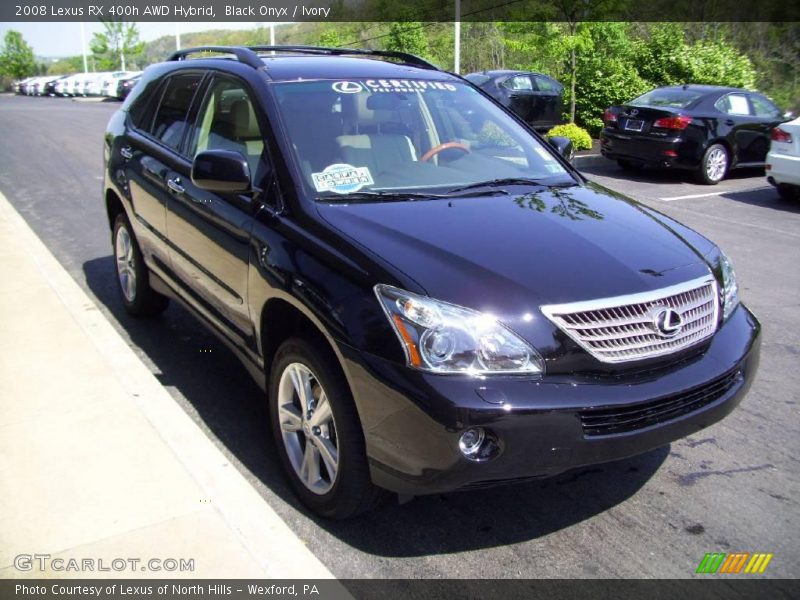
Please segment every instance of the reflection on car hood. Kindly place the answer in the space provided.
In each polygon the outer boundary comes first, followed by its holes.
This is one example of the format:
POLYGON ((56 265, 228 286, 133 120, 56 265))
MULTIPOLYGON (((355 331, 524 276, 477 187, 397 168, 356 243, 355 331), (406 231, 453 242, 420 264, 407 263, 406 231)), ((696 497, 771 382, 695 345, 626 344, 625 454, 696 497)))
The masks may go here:
POLYGON ((318 205, 321 215, 334 227, 381 257, 416 281, 432 297, 478 309, 504 313, 546 304, 602 298, 657 289, 709 273, 702 257, 714 247, 705 238, 656 212, 596 185, 548 189, 535 187, 529 194, 429 201, 318 205))

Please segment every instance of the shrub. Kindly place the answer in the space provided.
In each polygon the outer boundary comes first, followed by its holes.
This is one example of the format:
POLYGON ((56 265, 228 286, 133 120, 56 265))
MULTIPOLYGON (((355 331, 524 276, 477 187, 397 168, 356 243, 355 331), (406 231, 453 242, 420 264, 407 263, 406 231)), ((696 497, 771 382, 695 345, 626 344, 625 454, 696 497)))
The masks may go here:
POLYGON ((551 128, 546 134, 547 138, 559 136, 569 138, 572 142, 574 150, 580 150, 591 149, 592 145, 592 141, 588 132, 575 124, 565 124, 551 128))

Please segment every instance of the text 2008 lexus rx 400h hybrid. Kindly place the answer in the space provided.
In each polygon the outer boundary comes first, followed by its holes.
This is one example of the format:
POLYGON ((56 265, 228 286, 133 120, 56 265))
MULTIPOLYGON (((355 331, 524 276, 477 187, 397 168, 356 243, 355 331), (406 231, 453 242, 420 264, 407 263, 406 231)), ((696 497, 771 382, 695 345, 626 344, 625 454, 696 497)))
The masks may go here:
POLYGON ((733 267, 722 251, 706 238, 642 204, 586 181, 561 156, 571 148, 565 138, 545 142, 514 115, 466 81, 406 54, 304 47, 187 49, 148 70, 109 124, 105 138, 105 195, 122 303, 135 316, 162 312, 169 297, 180 301, 236 353, 263 388, 280 460, 298 497, 317 514, 344 519, 371 507, 389 490, 406 496, 451 491, 552 475, 574 467, 618 459, 649 451, 721 420, 739 403, 757 372, 760 324, 739 301, 733 267))

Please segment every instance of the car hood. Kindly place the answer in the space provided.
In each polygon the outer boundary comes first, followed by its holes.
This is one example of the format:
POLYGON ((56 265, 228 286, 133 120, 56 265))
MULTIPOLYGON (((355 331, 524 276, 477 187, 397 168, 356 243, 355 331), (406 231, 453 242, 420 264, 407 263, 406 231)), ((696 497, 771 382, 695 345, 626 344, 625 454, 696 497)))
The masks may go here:
POLYGON ((686 227, 630 199, 594 184, 564 188, 533 188, 528 193, 442 200, 317 205, 321 216, 336 229, 401 271, 433 298, 492 313, 530 340, 549 334, 546 327, 533 331, 530 321, 542 321, 541 305, 604 298, 653 290, 707 275, 711 272, 703 257, 714 248, 712 243, 686 227))

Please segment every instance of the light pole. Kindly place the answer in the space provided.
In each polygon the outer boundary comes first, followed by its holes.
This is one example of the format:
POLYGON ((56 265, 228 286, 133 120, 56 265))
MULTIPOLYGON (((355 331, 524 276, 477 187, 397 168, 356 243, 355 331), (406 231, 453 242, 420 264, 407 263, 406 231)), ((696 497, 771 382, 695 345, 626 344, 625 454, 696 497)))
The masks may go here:
POLYGON ((461 50, 460 46, 461 24, 460 20, 461 14, 460 0, 455 0, 455 20, 454 41, 455 45, 454 50, 454 72, 458 75, 460 72, 460 50, 461 50))
POLYGON ((88 65, 86 49, 85 36, 84 23, 80 22, 81 47, 81 49, 83 60, 84 73, 88 73, 88 65))
POLYGON ((176 21, 175 26, 175 35, 176 47, 176 51, 179 51, 181 48, 180 27, 180 23, 176 21))

